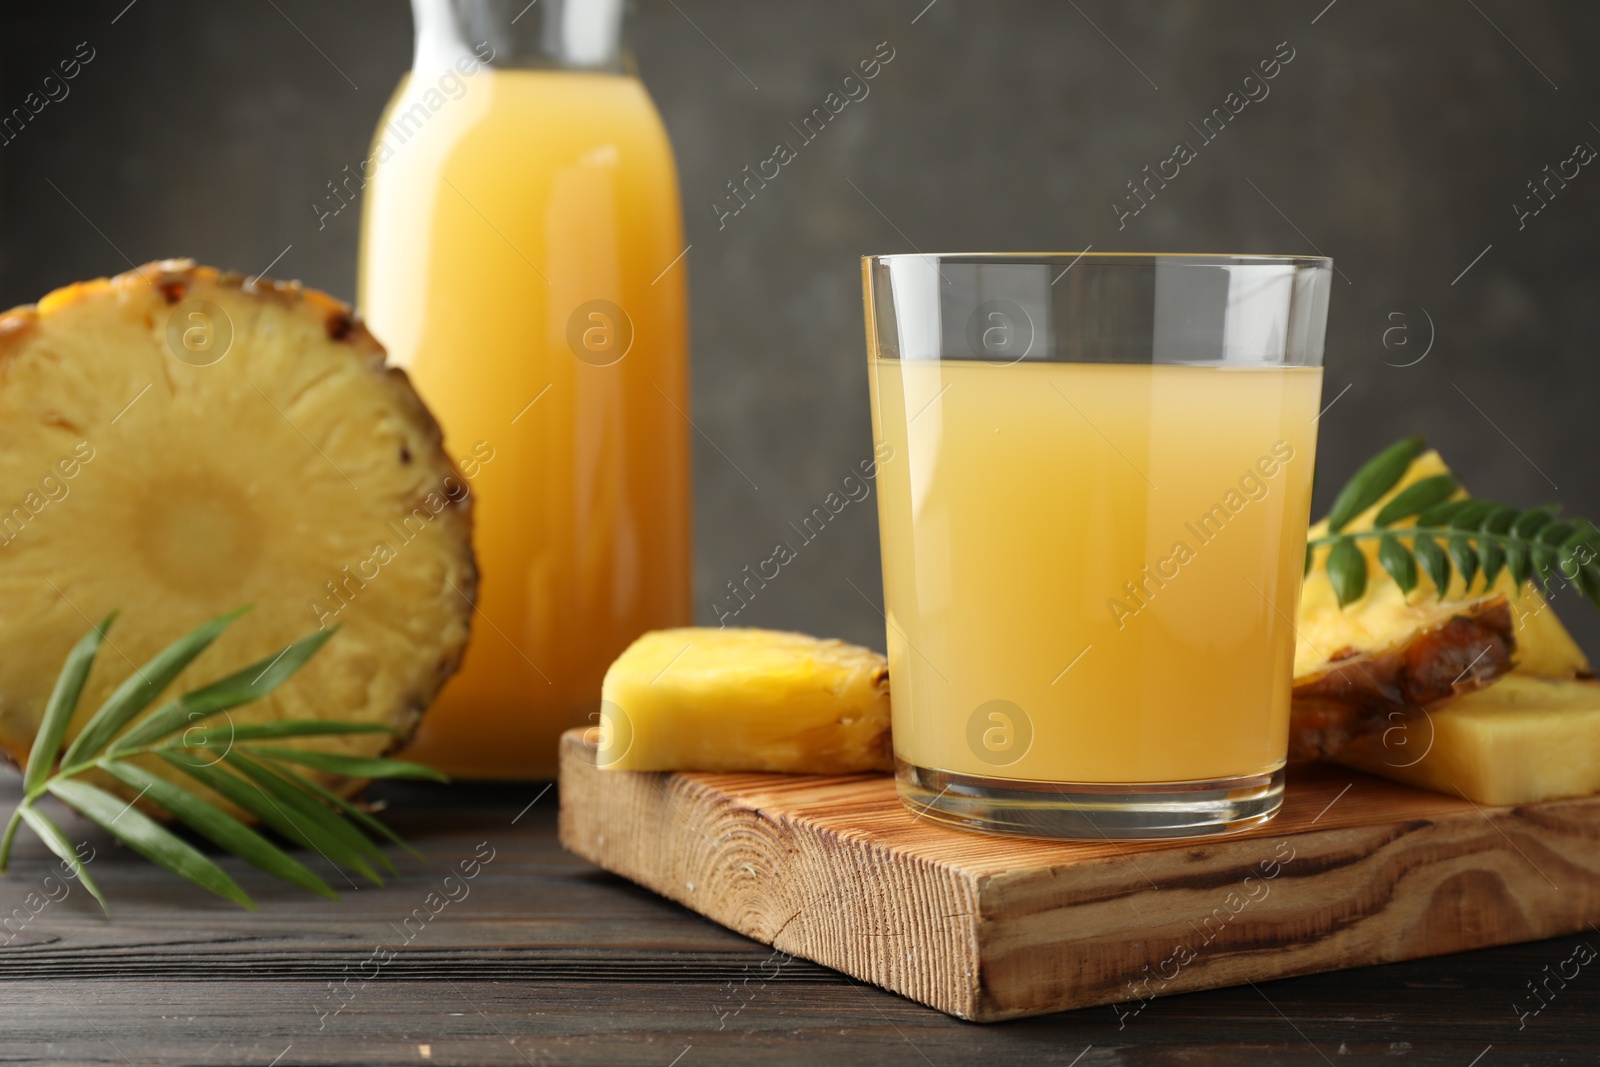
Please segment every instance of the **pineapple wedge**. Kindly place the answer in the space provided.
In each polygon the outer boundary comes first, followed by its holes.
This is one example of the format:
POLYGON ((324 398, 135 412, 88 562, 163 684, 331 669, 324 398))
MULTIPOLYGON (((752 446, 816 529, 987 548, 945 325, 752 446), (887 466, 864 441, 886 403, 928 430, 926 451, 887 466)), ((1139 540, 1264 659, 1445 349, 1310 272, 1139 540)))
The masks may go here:
POLYGON ((1486 686, 1510 670, 1513 647, 1511 614, 1505 596, 1497 594, 1468 601, 1404 605, 1393 611, 1362 613, 1381 616, 1379 626, 1362 627, 1360 619, 1350 620, 1348 634, 1360 633, 1361 645, 1347 645, 1294 680, 1291 710, 1290 758, 1307 759, 1335 754, 1354 739, 1386 726, 1392 712, 1435 705, 1453 696, 1486 686))
POLYGON ((1513 673, 1489 688, 1462 696, 1431 712, 1416 712, 1393 721, 1385 731, 1358 739, 1334 758, 1340 764, 1416 786, 1465 797, 1484 805, 1513 805, 1600 792, 1600 682, 1542 678, 1513 673))
MULTIPOLYGON (((1490 684, 1512 669, 1524 674, 1561 678, 1591 677, 1589 662, 1533 585, 1518 587, 1504 571, 1492 588, 1468 592, 1457 571, 1442 598, 1425 573, 1409 596, 1383 574, 1377 559, 1377 541, 1359 542, 1373 577, 1362 600, 1341 609, 1325 570, 1325 554, 1320 553, 1305 580, 1298 610, 1291 754, 1297 758, 1325 757, 1365 732, 1385 729, 1390 713, 1434 704, 1490 684)), ((1370 529, 1376 512, 1393 496, 1420 479, 1449 472, 1436 451, 1418 457, 1395 488, 1349 524, 1350 531, 1370 529)), ((1326 519, 1309 530, 1312 540, 1327 533, 1326 519)))
MULTIPOLYGON (((1367 557, 1369 573, 1374 576, 1362 601, 1341 610, 1327 576, 1322 553, 1305 579, 1296 621, 1302 639, 1296 643, 1295 679, 1315 672, 1320 660, 1344 647, 1360 647, 1416 629, 1416 619, 1442 600, 1425 572, 1419 575, 1419 586, 1408 597, 1384 574, 1378 561, 1376 540, 1357 542, 1367 557)), ((1442 599, 1443 603, 1479 601, 1503 593, 1511 613, 1516 650, 1515 669, 1523 673, 1555 678, 1592 677, 1589 662, 1533 583, 1519 587, 1504 570, 1491 588, 1468 595, 1458 570, 1454 572, 1442 599)), ((1421 479, 1451 472, 1434 449, 1419 455, 1393 490, 1349 523, 1347 531, 1371 530, 1376 513, 1394 496, 1421 479)), ((1309 529, 1308 538, 1314 540, 1327 534, 1326 518, 1309 529)), ((1468 496, 1459 491, 1453 500, 1468 496)), ((1409 520, 1394 527, 1403 530, 1409 520)))
MULTIPOLYGON (((170 260, 61 290, 0 316, 0 642, 0 747, 19 764, 25 761, 55 677, 69 648, 94 621, 119 608, 122 617, 90 674, 72 735, 118 683, 167 643, 207 619, 244 605, 255 606, 173 683, 172 692, 190 690, 326 625, 343 628, 308 665, 267 698, 227 714, 235 724, 310 717, 382 724, 407 735, 460 660, 468 636, 475 582, 467 485, 442 449, 440 430, 409 384, 347 306, 317 292, 170 260)), ((317 739, 316 748, 374 756, 397 743, 389 734, 356 734, 317 739)), ((187 777, 154 763, 150 769, 197 789, 187 777)), ((312 775, 347 793, 360 783, 312 775)))
POLYGON ((603 679, 597 761, 601 768, 647 771, 699 770, 842 774, 892 770, 887 660, 876 652, 835 640, 822 640, 801 634, 754 629, 681 628, 649 632, 633 643, 611 666, 603 679))

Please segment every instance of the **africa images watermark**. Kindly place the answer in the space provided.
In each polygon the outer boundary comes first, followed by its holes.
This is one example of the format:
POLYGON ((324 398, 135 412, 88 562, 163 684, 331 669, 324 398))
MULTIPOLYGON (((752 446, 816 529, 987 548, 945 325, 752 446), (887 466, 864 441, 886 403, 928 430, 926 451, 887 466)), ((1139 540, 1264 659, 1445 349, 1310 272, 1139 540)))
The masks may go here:
POLYGON ((743 980, 737 985, 731 980, 724 984, 729 996, 729 1000, 713 1004, 712 1008, 719 1020, 718 1030, 726 1029, 728 1019, 737 1016, 773 980, 777 978, 781 971, 796 958, 775 948, 770 955, 758 966, 759 980, 752 991, 751 987, 750 964, 744 964, 741 969, 744 974, 743 980))
POLYGON ((1579 941, 1566 958, 1556 965, 1555 972, 1548 963, 1542 968, 1542 978, 1537 984, 1531 979, 1525 982, 1530 994, 1526 999, 1530 1007, 1524 1008, 1520 1003, 1514 1002, 1513 1011, 1519 1022, 1519 1031, 1527 1027, 1528 1018, 1536 1016, 1555 999, 1560 989, 1564 990, 1569 982, 1578 978, 1582 969, 1597 958, 1596 950, 1586 941, 1579 941), (1556 989, 1551 988, 1552 983, 1556 985, 1556 989))
POLYGON ((400 939, 394 944, 381 943, 374 946, 368 956, 355 965, 357 974, 349 975, 351 964, 344 964, 345 977, 337 983, 328 980, 325 1000, 337 1006, 320 1010, 316 1003, 311 1006, 319 1019, 319 1030, 325 1028, 328 1017, 342 1013, 367 984, 380 976, 384 966, 391 962, 427 928, 429 923, 451 904, 465 900, 472 890, 470 884, 496 856, 497 852, 486 840, 475 846, 474 857, 457 862, 458 871, 445 876, 440 883, 440 891, 428 891, 421 904, 402 919, 399 926, 389 923, 400 939), (352 979, 358 984, 351 988, 352 979))
MULTIPOLYGON (((859 461, 860 479, 853 473, 844 477, 838 490, 829 492, 819 506, 814 507, 798 526, 791 522, 790 526, 800 537, 799 548, 803 548, 818 537, 823 529, 853 502, 862 502, 870 496, 878 464, 893 458, 893 446, 885 442, 877 445, 872 458, 859 461)), ((771 555, 752 566, 747 564, 743 569, 741 578, 728 579, 726 586, 731 596, 720 597, 711 604, 719 626, 724 627, 754 600, 760 590, 780 575, 782 568, 798 558, 799 549, 788 540, 775 545, 771 555)))
POLYGON ((1262 501, 1270 492, 1270 481, 1294 458, 1295 450, 1287 442, 1280 440, 1271 445, 1271 454, 1259 457, 1254 465, 1239 477, 1236 488, 1231 488, 1203 514, 1183 525, 1194 540, 1193 546, 1186 538, 1177 538, 1167 555, 1152 564, 1146 564, 1138 578, 1125 581, 1122 588, 1127 600, 1117 597, 1108 598, 1107 607, 1119 630, 1124 629, 1128 621, 1148 606, 1168 583, 1179 576, 1181 568, 1197 558, 1198 549, 1208 544, 1222 533, 1228 522, 1252 503, 1262 501))
POLYGON ((871 91, 868 82, 877 77, 897 53, 888 41, 877 44, 872 57, 858 62, 854 72, 843 78, 839 89, 829 91, 820 105, 801 119, 798 126, 792 121, 787 125, 797 134, 798 148, 787 139, 776 143, 770 156, 754 165, 746 164, 741 172, 742 178, 728 180, 725 184, 728 195, 708 202, 720 230, 725 229, 728 219, 741 213, 768 182, 776 179, 785 167, 799 157, 799 150, 814 141, 822 132, 850 103, 864 101, 871 91))
POLYGON ((486 440, 475 443, 471 456, 462 457, 459 465, 463 478, 447 475, 438 488, 423 495, 412 507, 411 511, 397 520, 389 519, 385 528, 395 536, 393 546, 386 540, 376 542, 371 552, 353 565, 342 565, 336 578, 324 580, 325 598, 307 601, 319 629, 326 629, 359 595, 366 585, 379 577, 384 567, 398 557, 400 551, 423 534, 436 517, 452 506, 463 507, 471 492, 469 482, 495 457, 496 451, 486 440))
POLYGON ((1538 179, 1531 179, 1526 183, 1530 195, 1524 199, 1514 200, 1512 204, 1513 211, 1517 218, 1519 231, 1525 229, 1529 219, 1541 213, 1571 181, 1579 176, 1581 169, 1597 157, 1596 149, 1587 142, 1579 142, 1574 148, 1570 157, 1555 164, 1546 165, 1538 179))
POLYGON ((459 100, 466 94, 468 86, 463 79, 470 77, 495 58, 495 49, 486 42, 479 42, 472 50, 476 56, 464 54, 456 59, 452 68, 447 67, 431 86, 418 92, 408 86, 403 102, 410 101, 409 106, 397 109, 380 129, 380 134, 371 156, 354 165, 346 164, 339 179, 326 182, 330 194, 311 204, 320 231, 326 227, 327 221, 355 202, 375 172, 375 168, 391 159, 398 149, 423 129, 427 122, 449 102, 459 100))
POLYGON ((22 104, 0 118, 0 146, 8 146, 50 104, 65 101, 72 88, 67 84, 81 73, 82 68, 96 57, 96 50, 84 40, 76 46, 72 57, 58 61, 59 77, 54 73, 44 76, 37 90, 31 90, 23 96, 22 104))
MULTIPOLYGON (((19 906, 12 908, 10 913, 0 920, 0 928, 5 934, 0 946, 10 945, 35 918, 53 903, 58 903, 71 894, 71 882, 78 876, 72 863, 64 859, 60 863, 60 878, 53 874, 44 876, 39 891, 28 891, 19 906)), ((86 842, 79 842, 73 849, 80 865, 86 865, 94 860, 97 851, 86 842)))
POLYGON ((62 456, 38 481, 38 490, 30 490, 8 511, 0 512, 0 547, 8 545, 20 535, 26 526, 43 512, 49 504, 64 501, 71 492, 70 482, 95 458, 96 451, 91 443, 85 440, 76 443, 70 456, 62 456))
POLYGON ((1184 968, 1195 961, 1249 905, 1262 903, 1270 894, 1270 884, 1296 856, 1297 850, 1284 839, 1276 843, 1273 858, 1259 861, 1238 887, 1227 892, 1220 906, 1213 908, 1195 928, 1198 938, 1197 945, 1185 940, 1174 945, 1170 954, 1157 963, 1153 974, 1149 963, 1141 969, 1142 979, 1128 979, 1129 1002, 1110 1004, 1118 1019, 1118 1030, 1125 1028, 1127 1021, 1137 1016, 1154 996, 1159 996, 1184 968), (1136 1001, 1136 1006, 1130 1008, 1125 1005, 1136 1001))
POLYGON ((1171 155, 1157 163, 1153 173, 1150 164, 1143 166, 1143 180, 1130 179, 1126 184, 1131 195, 1112 200, 1110 206, 1119 231, 1125 228, 1128 219, 1141 213, 1166 185, 1180 176, 1183 168, 1199 157, 1199 150, 1214 141, 1250 103, 1264 101, 1271 92, 1269 84, 1295 57, 1296 51, 1286 41, 1278 43, 1272 57, 1258 61, 1259 76, 1253 72, 1244 77, 1241 84, 1243 95, 1237 89, 1226 94, 1220 106, 1214 107, 1201 121, 1201 125, 1189 124, 1199 136, 1199 147, 1187 140, 1177 142, 1171 155))

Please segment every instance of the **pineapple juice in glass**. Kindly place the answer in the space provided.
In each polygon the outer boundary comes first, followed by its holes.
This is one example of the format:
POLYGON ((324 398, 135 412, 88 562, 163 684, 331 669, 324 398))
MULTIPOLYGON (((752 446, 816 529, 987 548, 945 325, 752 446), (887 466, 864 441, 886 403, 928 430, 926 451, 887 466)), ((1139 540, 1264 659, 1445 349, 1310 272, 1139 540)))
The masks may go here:
POLYGON ((935 820, 997 833, 1086 838, 1196 836, 1236 831, 1270 819, 1281 806, 1297 603, 1304 559, 1331 260, 1311 257, 1088 255, 895 255, 863 260, 879 501, 895 753, 900 794, 911 809, 935 820))

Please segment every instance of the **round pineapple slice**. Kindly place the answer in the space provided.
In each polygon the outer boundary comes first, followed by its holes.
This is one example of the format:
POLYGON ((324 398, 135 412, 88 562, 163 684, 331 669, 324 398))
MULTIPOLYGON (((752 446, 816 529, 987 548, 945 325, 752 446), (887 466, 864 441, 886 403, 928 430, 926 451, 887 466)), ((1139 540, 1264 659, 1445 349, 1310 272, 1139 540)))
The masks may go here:
MULTIPOLYGON (((321 627, 342 628, 309 663, 267 698, 227 713, 235 723, 307 718, 384 724, 407 736, 459 661, 468 638, 477 575, 470 543, 470 485, 442 450, 440 430, 408 382, 347 306, 317 291, 166 260, 111 278, 73 285, 0 316, 0 696, 0 747, 20 765, 25 760, 56 675, 72 643, 113 610, 120 611, 87 682, 69 737, 76 732, 114 687, 165 645, 210 617, 253 604, 154 704, 268 656, 321 627)), ((371 733, 317 738, 315 748, 372 756, 395 746, 395 737, 371 733)))

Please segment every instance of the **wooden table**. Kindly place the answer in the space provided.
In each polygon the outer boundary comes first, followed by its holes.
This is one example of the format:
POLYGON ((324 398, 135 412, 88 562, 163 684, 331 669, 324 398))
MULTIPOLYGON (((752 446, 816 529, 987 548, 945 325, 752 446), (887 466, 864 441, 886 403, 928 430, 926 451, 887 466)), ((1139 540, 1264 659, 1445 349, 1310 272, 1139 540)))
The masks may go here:
MULTIPOLYGON (((1411 1063, 1465 1067, 1596 1062, 1600 1054, 1600 959, 1583 967, 1534 1014, 1528 986, 1559 970, 1581 940, 1600 950, 1600 933, 1429 960, 1158 999, 1123 1021, 1108 1007, 985 1026, 963 1023, 799 959, 789 960, 570 856, 556 844, 554 787, 382 786, 390 822, 428 855, 426 860, 398 859, 403 874, 381 889, 357 887, 333 903, 287 888, 229 859, 223 864, 260 903, 260 912, 247 913, 152 867, 80 822, 67 820, 68 835, 96 850, 91 869, 113 904, 109 921, 77 886, 21 924, 0 932, 0 1055, 7 1063, 434 1063, 678 1065, 917 1064, 1205 1065, 1411 1063), (459 862, 487 856, 472 880, 460 880, 459 862)), ((56 865, 36 841, 24 838, 0 896, 7 914, 44 885, 56 865)), ((0 783, 0 800, 9 810, 18 782, 9 774, 0 783)))

